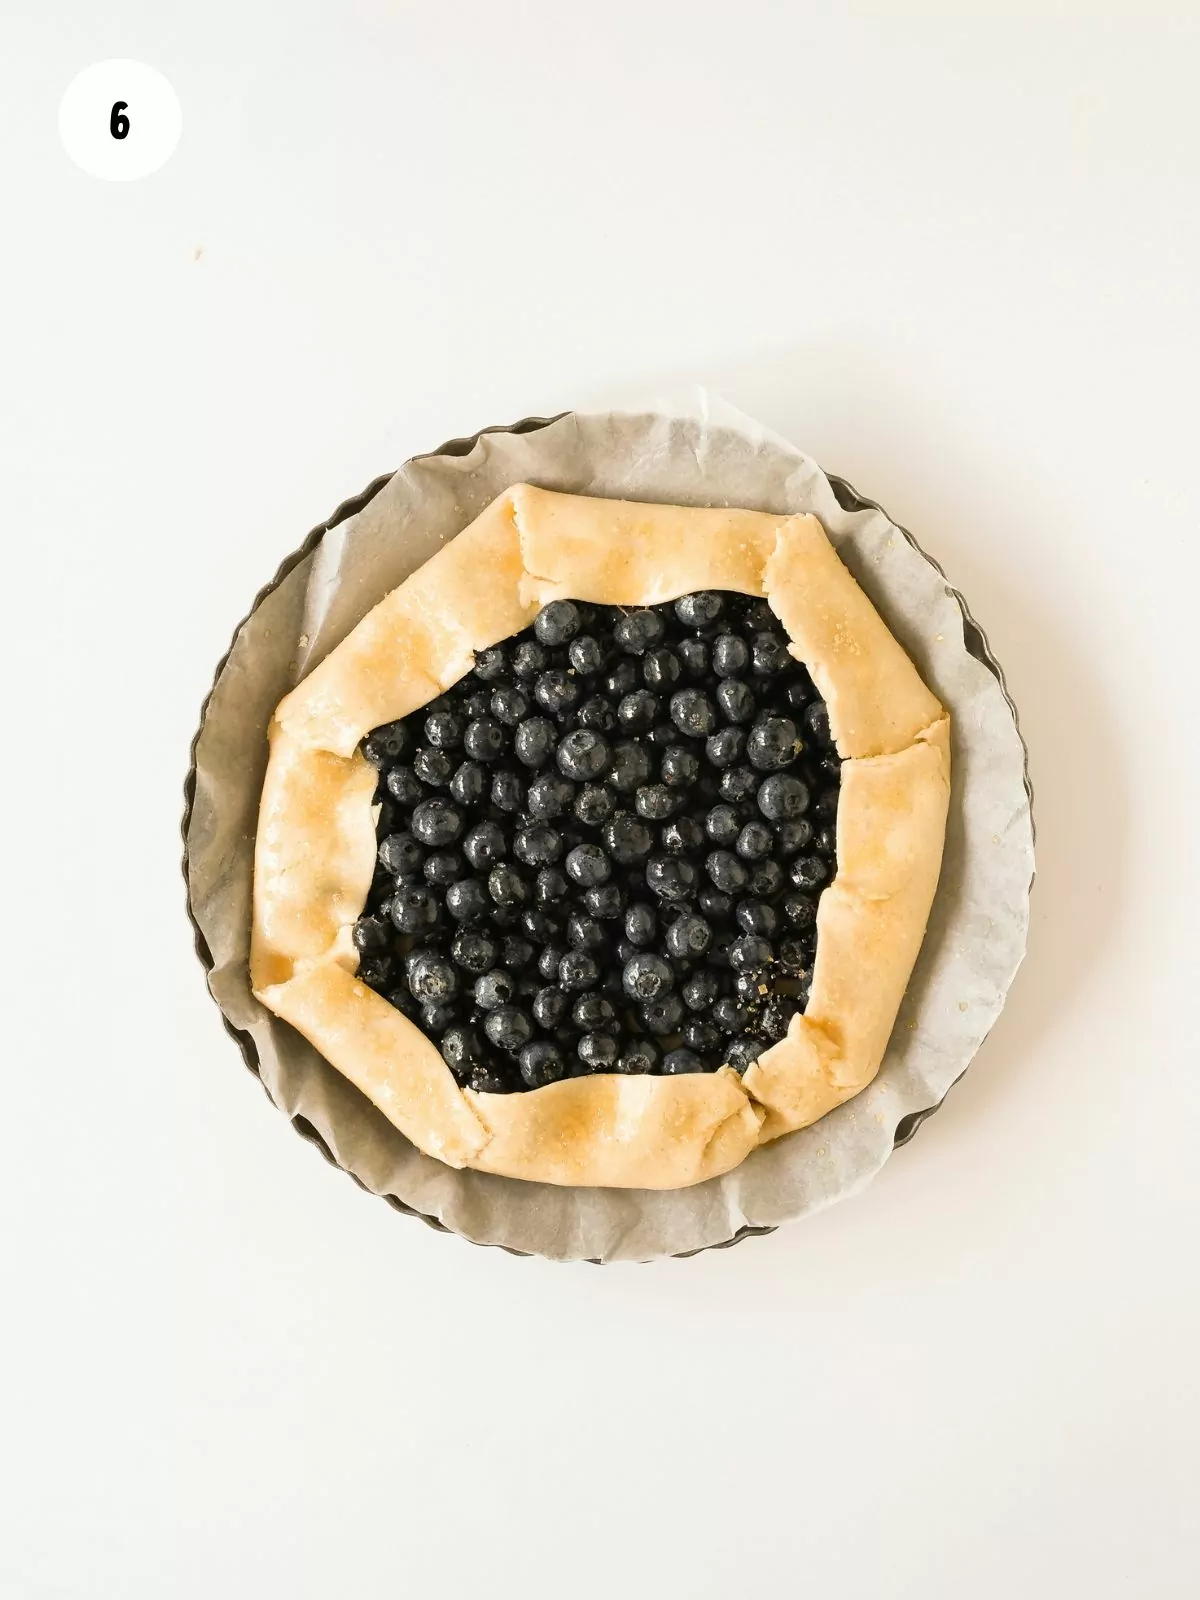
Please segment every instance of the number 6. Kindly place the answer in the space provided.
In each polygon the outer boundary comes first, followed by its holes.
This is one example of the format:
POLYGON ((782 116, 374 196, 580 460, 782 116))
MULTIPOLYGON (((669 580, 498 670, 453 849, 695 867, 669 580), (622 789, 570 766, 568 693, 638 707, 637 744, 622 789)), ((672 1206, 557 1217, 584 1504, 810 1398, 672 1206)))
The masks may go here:
POLYGON ((110 133, 113 138, 119 140, 123 139, 128 135, 130 128, 129 118, 123 114, 128 109, 127 102, 119 101, 113 104, 110 114, 110 133))

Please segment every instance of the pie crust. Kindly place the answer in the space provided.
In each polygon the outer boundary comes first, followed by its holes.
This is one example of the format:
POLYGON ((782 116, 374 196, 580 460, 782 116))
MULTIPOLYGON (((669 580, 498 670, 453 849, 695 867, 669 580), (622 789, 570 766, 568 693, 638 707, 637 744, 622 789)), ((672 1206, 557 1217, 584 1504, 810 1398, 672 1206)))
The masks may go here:
POLYGON ((690 1185, 733 1169, 757 1145, 811 1123, 867 1086, 877 1073, 925 931, 940 870, 950 787, 949 719, 810 514, 781 517, 734 508, 691 508, 587 498, 521 484, 498 496, 474 522, 379 603, 276 709, 256 843, 250 976, 257 999, 300 1032, 420 1149, 450 1165, 556 1184, 667 1189, 690 1185), (817 950, 808 1006, 748 1070, 658 1077, 594 1074, 507 1096, 460 1089, 433 1042, 384 998, 359 981, 351 934, 372 880, 376 847, 373 803, 377 774, 358 749, 364 735, 433 699, 471 670, 475 653, 524 629, 556 597, 621 607, 657 604, 697 590, 730 590, 767 598, 825 701, 842 768, 837 823, 837 873, 818 901, 817 950))

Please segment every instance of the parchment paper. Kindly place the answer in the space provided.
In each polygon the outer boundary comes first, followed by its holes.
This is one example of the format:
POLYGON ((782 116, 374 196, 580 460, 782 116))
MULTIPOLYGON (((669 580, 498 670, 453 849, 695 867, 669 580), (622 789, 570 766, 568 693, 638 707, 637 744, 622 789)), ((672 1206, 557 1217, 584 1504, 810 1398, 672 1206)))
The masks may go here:
POLYGON ((727 1242, 742 1226, 769 1226, 806 1215, 863 1187, 891 1154, 900 1119, 936 1104, 966 1067, 997 1016, 1025 948, 1034 851, 1022 746, 1001 685, 965 647, 962 611, 942 576, 880 511, 844 512, 819 467, 791 445, 702 393, 684 404, 600 415, 571 414, 534 433, 487 433, 467 456, 421 458, 404 466, 361 512, 328 533, 248 619, 214 688, 196 750, 195 796, 187 843, 190 904, 214 960, 209 987, 231 1023, 254 1038, 264 1085, 280 1109, 311 1122, 340 1163, 372 1191, 396 1198, 468 1238, 555 1258, 646 1259, 727 1242), (503 489, 519 481, 595 495, 698 505, 731 504, 780 513, 815 512, 848 565, 953 717, 954 778, 944 866, 929 931, 879 1076, 870 1088, 811 1127, 757 1150, 735 1171, 690 1189, 670 1192, 569 1189, 450 1169, 418 1151, 299 1035, 259 1006, 249 990, 248 957, 254 831, 267 751, 265 731, 275 705, 384 595, 464 527, 503 489))

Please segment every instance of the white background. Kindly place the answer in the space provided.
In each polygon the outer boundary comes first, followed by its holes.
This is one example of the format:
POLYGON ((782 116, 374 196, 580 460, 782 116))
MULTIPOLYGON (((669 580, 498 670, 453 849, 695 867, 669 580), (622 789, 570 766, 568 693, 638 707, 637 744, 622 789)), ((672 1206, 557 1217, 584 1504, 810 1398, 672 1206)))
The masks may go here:
POLYGON ((808 1593, 835 1597, 1194 1596, 1198 1590, 1198 1280, 1196 599, 1200 12, 1187 0, 737 4, 652 0, 205 5, 24 3, 8 18, 0 94, 3 326, 3 1054, 0 1593, 15 1600, 388 1595, 581 1597, 808 1593), (1029 957, 1001 1023, 948 1103, 862 1198, 792 1230, 685 1262, 598 1269, 521 1261, 437 1235, 364 1195, 287 1129, 225 1039, 190 946, 178 867, 180 791, 197 710, 234 624, 281 557, 342 498, 411 454, 483 425, 702 381, 786 434, 909 524, 969 596, 1011 678, 1033 754, 1041 860, 1029 957), (80 67, 117 55, 149 62, 180 94, 184 137, 161 173, 111 185, 73 168, 56 138, 57 102, 80 67))

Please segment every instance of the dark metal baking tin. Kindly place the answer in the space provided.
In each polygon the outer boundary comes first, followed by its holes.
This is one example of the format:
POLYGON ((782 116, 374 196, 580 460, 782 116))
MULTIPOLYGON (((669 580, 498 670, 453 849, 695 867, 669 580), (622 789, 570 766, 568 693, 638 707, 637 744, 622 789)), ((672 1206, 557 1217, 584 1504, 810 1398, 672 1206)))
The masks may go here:
MULTIPOLYGON (((327 531, 361 511, 394 476, 389 472, 374 479, 361 493, 342 502, 328 519, 311 531, 300 547, 284 558, 272 579, 257 593, 250 610, 235 629, 229 648, 218 664, 190 747, 190 763, 184 786, 182 867, 187 895, 187 912, 193 930, 196 953, 208 977, 215 964, 191 906, 187 841, 196 788, 196 750, 214 690, 243 626, 256 609, 314 549, 327 531)), ((946 579, 947 587, 961 610, 967 651, 996 677, 1013 717, 1024 751, 1024 782, 1032 813, 1033 792, 1029 774, 1028 748, 1020 732, 1019 717, 1003 671, 963 595, 946 579)), ((521 434, 539 431, 569 413, 554 416, 525 418, 514 424, 489 427, 472 436, 450 440, 437 449, 412 459, 422 460, 437 456, 467 456, 484 434, 503 432, 521 434)), ((888 515, 878 503, 859 493, 844 479, 827 473, 837 501, 847 512, 873 508, 888 515)), ((896 1128, 894 1148, 907 1144, 924 1122, 942 1106, 945 1096, 933 1105, 903 1117, 896 1128)), ((248 1069, 261 1081, 256 1046, 249 1034, 233 1026, 222 1010, 222 1024, 238 1046, 248 1069)), ((344 1172, 318 1130, 304 1116, 291 1117, 291 1126, 335 1166, 344 1172)), ((437 1218, 420 1212, 392 1194, 382 1196, 395 1211, 417 1218, 440 1233, 454 1232, 437 1218)), ((744 1226, 727 1241, 703 1248, 723 1250, 748 1238, 776 1232, 773 1226, 744 1226)), ((907 529, 894 525, 945 580, 945 574, 907 529)), ((510 1255, 522 1256, 530 1254, 497 1244, 510 1255)), ((680 1258, 700 1254, 701 1250, 680 1253, 680 1258)), ((352 1173, 347 1173, 362 1189, 367 1187, 352 1173)))

